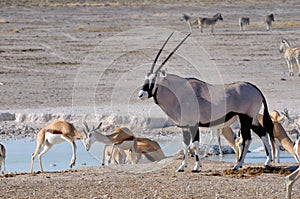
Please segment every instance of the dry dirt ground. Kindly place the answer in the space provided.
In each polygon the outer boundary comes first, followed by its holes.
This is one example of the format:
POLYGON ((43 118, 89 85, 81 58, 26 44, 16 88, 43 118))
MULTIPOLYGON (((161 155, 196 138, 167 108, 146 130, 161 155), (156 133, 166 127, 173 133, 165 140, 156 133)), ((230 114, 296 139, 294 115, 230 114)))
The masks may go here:
MULTIPOLYGON (((299 115, 299 93, 300 76, 288 77, 286 64, 278 49, 282 38, 288 39, 292 45, 300 45, 299 37, 300 27, 299 15, 300 5, 298 1, 249 1, 245 2, 219 2, 185 3, 178 1, 153 3, 149 2, 144 3, 132 1, 92 4, 93 1, 85 4, 75 4, 70 1, 63 3, 36 1, 0 1, 0 93, 1 99, 0 108, 1 112, 46 112, 66 110, 73 114, 94 112, 99 110, 104 111, 122 112, 139 115, 148 110, 151 117, 156 111, 152 101, 140 102, 136 99, 138 89, 160 46, 171 32, 175 31, 174 37, 163 54, 163 59, 188 32, 187 24, 180 20, 183 13, 189 13, 195 16, 211 16, 218 12, 222 13, 224 20, 217 23, 214 34, 209 33, 209 29, 205 29, 202 34, 195 28, 191 37, 179 50, 167 65, 168 71, 187 76, 196 76, 212 83, 228 83, 241 80, 255 83, 264 93, 268 101, 270 109, 282 110, 287 107, 293 116, 299 115), (263 16, 270 13, 275 13, 275 21, 272 32, 266 31, 263 22, 263 16), (237 21, 240 16, 250 16, 251 24, 246 32, 240 32, 237 21)), ((0 198, 184 198, 285 198, 285 174, 272 174, 260 169, 254 169, 254 173, 262 173, 256 177, 249 174, 227 174, 222 171, 232 168, 233 164, 218 162, 204 161, 202 171, 198 173, 191 173, 191 162, 185 173, 175 173, 181 161, 173 157, 162 162, 148 165, 101 167, 87 168, 53 173, 8 175, 0 176, 0 198), (152 172, 145 172, 148 168, 152 172)), ((296 182, 293 193, 296 198, 300 193, 300 186, 296 182)), ((251 166, 262 166, 261 164, 251 166)))

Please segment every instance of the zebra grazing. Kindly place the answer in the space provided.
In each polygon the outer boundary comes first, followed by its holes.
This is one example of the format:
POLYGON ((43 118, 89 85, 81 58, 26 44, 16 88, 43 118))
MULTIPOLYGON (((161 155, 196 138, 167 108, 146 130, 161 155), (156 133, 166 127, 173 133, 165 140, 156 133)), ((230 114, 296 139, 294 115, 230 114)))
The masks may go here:
POLYGON ((266 15, 264 18, 264 24, 265 22, 267 26, 267 30, 270 31, 271 30, 272 22, 276 21, 274 19, 274 14, 269 14, 271 15, 266 15))
POLYGON ((192 25, 198 22, 198 18, 196 17, 192 17, 184 13, 183 14, 183 15, 182 19, 186 21, 189 27, 191 33, 193 30, 192 29, 192 25))
POLYGON ((239 23, 240 29, 241 31, 245 31, 246 30, 246 26, 249 25, 250 25, 250 18, 248 17, 240 17, 239 19, 239 23))
POLYGON ((280 49, 279 49, 281 53, 284 53, 284 57, 288 65, 289 75, 292 76, 294 75, 293 66, 296 67, 298 67, 298 76, 300 76, 300 47, 291 47, 289 43, 286 39, 283 39, 281 42, 280 49))
POLYGON ((218 13, 216 14, 211 18, 202 18, 200 17, 197 19, 198 21, 199 28, 202 33, 203 31, 203 27, 206 26, 211 26, 211 33, 215 32, 214 31, 214 27, 217 21, 220 20, 222 21, 223 19, 222 15, 220 14, 222 13, 218 13))

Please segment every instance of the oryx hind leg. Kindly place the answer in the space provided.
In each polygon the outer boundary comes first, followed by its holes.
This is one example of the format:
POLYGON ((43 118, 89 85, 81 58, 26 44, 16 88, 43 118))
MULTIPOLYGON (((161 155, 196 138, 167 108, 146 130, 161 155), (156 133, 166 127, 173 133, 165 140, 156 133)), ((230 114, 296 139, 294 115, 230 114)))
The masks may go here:
POLYGON ((189 130, 187 129, 182 129, 183 137, 183 151, 184 155, 182 163, 176 171, 179 172, 184 172, 184 170, 187 166, 188 155, 188 151, 191 140, 191 135, 189 130))
POLYGON ((263 142, 265 149, 267 157, 265 164, 266 167, 269 167, 271 162, 273 158, 272 159, 272 154, 273 154, 271 149, 270 140, 268 135, 265 129, 266 128, 264 128, 260 126, 252 126, 251 128, 260 138, 263 142))

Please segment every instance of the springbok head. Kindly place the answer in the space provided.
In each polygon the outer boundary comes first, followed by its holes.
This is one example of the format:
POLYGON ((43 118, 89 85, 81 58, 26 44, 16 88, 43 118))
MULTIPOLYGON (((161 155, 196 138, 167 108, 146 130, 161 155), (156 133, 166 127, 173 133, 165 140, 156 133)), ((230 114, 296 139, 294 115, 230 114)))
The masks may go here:
POLYGON ((174 32, 167 38, 163 45, 156 56, 154 61, 150 69, 149 73, 146 74, 144 83, 143 84, 141 89, 138 94, 138 98, 142 100, 147 99, 153 97, 153 93, 154 93, 153 89, 154 89, 157 76, 161 69, 171 57, 175 52, 184 42, 190 35, 191 33, 188 34, 176 47, 168 56, 162 63, 154 72, 154 68, 157 61, 163 49, 169 40, 172 36, 174 32))
POLYGON ((95 134, 100 128, 102 124, 102 122, 100 122, 98 126, 95 128, 94 126, 91 130, 88 126, 85 120, 83 123, 83 124, 85 128, 84 127, 83 131, 85 135, 83 141, 84 145, 86 150, 89 151, 92 144, 96 141, 94 136, 95 134))

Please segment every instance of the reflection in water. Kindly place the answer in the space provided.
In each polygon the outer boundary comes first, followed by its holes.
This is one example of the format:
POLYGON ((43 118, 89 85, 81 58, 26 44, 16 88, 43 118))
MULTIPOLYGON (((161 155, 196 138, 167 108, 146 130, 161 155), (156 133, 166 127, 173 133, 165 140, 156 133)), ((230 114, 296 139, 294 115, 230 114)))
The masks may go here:
MULTIPOLYGON (((35 141, 16 140, 16 141, 3 142, 7 150, 6 166, 7 172, 29 172, 30 165, 31 159, 31 155, 35 149, 36 145, 35 141)), ((72 148, 70 144, 66 142, 53 146, 42 158, 43 166, 45 171, 53 171, 69 169, 69 164, 71 160, 72 154, 72 148)), ((77 158, 75 168, 91 166, 100 166, 102 160, 103 144, 99 143, 94 143, 91 148, 89 152, 86 151, 81 141, 76 141, 77 149, 77 158)), ((182 136, 174 136, 172 137, 167 137, 159 138, 155 139, 160 145, 166 156, 172 155, 176 153, 182 149, 182 136)), ((248 153, 245 160, 245 163, 258 162, 264 163, 266 156, 264 151, 260 151, 258 152, 248 153)), ((290 156, 287 152, 282 152, 280 158, 282 162, 295 162, 294 158, 290 156)), ((222 161, 233 162, 235 161, 235 154, 225 155, 222 161)), ((252 150, 262 146, 262 142, 254 142, 253 140, 250 150, 252 150)), ((36 158, 34 164, 34 172, 39 170, 38 158, 36 158)), ((220 160, 219 156, 212 156, 208 158, 210 159, 218 161, 220 160)), ((223 142, 224 144, 227 142, 223 142)))

